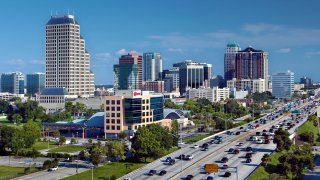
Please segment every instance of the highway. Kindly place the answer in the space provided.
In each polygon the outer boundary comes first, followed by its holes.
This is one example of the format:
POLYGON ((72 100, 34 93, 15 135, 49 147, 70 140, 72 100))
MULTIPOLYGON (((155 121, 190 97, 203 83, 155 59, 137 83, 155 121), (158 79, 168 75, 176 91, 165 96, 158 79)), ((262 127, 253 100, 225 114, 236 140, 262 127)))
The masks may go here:
MULTIPOLYGON (((138 179, 179 179, 184 178, 189 174, 194 176, 194 179, 205 179, 208 175, 204 173, 203 166, 209 163, 217 163, 221 158, 225 156, 229 158, 229 162, 227 164, 231 167, 238 167, 238 178, 243 179, 246 177, 260 164, 262 156, 266 153, 272 153, 276 146, 272 142, 269 144, 254 144, 251 142, 245 141, 256 132, 265 129, 269 130, 270 127, 277 124, 286 118, 286 116, 281 116, 273 120, 268 120, 266 124, 259 124, 261 126, 248 132, 243 132, 239 135, 228 135, 224 132, 216 134, 196 143, 196 144, 201 146, 204 143, 210 141, 212 137, 219 135, 223 137, 223 144, 213 144, 209 145, 209 149, 206 151, 202 151, 201 148, 193 148, 194 144, 185 147, 167 156, 175 158, 176 162, 174 165, 169 165, 164 161, 166 157, 155 161, 135 171, 124 176, 123 178, 138 179), (241 149, 250 145, 257 153, 253 155, 251 164, 243 163, 246 158, 242 158, 246 152, 241 149), (232 147, 234 148, 239 141, 246 143, 240 147, 240 154, 227 154, 226 150, 232 147), (176 159, 180 154, 191 155, 195 157, 191 160, 182 160, 176 159), (151 170, 157 170, 157 174, 151 176, 147 174, 151 170), (165 170, 167 173, 162 176, 157 175, 161 170, 165 170)), ((230 168, 227 170, 231 172, 231 179, 237 179, 236 177, 235 168, 230 168)), ((221 169, 221 172, 212 175, 218 180, 224 173, 221 169)), ((294 129, 301 125, 302 121, 289 131, 293 133, 294 129)), ((238 126, 237 128, 230 129, 230 131, 235 132, 240 131, 238 126)), ((254 126, 260 123, 250 123, 254 126)), ((304 103, 300 107, 304 106, 309 103, 304 103)), ((265 116, 260 119, 264 119, 267 117, 265 116)), ((247 127, 247 125, 243 125, 242 127, 247 127)), ((217 164, 221 165, 223 164, 219 163, 217 164)), ((305 122, 306 116, 304 120, 305 122)))

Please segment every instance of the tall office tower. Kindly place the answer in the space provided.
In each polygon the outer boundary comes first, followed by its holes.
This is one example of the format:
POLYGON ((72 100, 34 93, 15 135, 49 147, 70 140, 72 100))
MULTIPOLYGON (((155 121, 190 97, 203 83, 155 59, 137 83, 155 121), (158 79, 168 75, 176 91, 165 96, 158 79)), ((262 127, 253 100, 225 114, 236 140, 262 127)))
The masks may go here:
POLYGON ((142 56, 141 56, 137 54, 130 54, 130 53, 126 55, 122 55, 119 59, 119 64, 115 65, 114 66, 114 89, 115 91, 120 90, 141 90, 142 88, 142 56))
POLYGON ((313 83, 311 78, 305 76, 305 77, 300 78, 300 84, 304 84, 306 86, 311 86, 313 83))
POLYGON ((161 80, 162 70, 162 59, 160 53, 144 53, 143 56, 143 80, 146 81, 152 81, 161 80))
POLYGON ((265 85, 265 87, 268 87, 268 56, 267 52, 260 50, 256 50, 251 47, 249 47, 244 50, 237 53, 236 54, 235 68, 236 76, 237 81, 241 81, 243 79, 247 79, 251 80, 256 79, 264 79, 265 85))
POLYGON ((234 42, 232 43, 227 44, 227 46, 225 50, 224 59, 224 78, 227 82, 227 80, 233 80, 231 79, 235 78, 235 64, 236 56, 237 52, 241 50, 241 49, 238 43, 234 42))
POLYGON ((27 74, 26 78, 27 86, 27 93, 32 95, 36 94, 40 94, 41 92, 45 87, 45 73, 34 73, 32 74, 27 74))
POLYGON ((72 15, 66 15, 64 16, 52 16, 46 25, 46 87, 63 87, 67 88, 69 95, 74 96, 81 96, 86 97, 94 95, 94 74, 90 70, 90 56, 85 47, 85 41, 80 34, 80 26, 72 15))
POLYGON ((168 70, 164 70, 162 73, 162 78, 164 82, 164 87, 165 91, 170 92, 174 92, 172 91, 178 92, 179 90, 179 68, 175 67, 172 69, 168 70))
POLYGON ((204 78, 205 84, 204 86, 206 87, 210 87, 210 80, 212 77, 212 65, 210 64, 204 63, 200 63, 203 65, 204 69, 204 78))
POLYGON ((286 71, 288 72, 282 72, 273 74, 272 77, 272 94, 277 98, 282 98, 289 99, 293 93, 294 89, 294 73, 290 71, 286 71))
POLYGON ((197 88, 204 86, 204 65, 202 64, 190 61, 186 61, 180 65, 179 70, 179 79, 180 77, 179 85, 180 95, 184 95, 185 94, 187 89, 189 88, 193 89, 192 88, 198 89, 197 88))
POLYGON ((24 94, 24 75, 20 72, 14 72, 12 73, 3 73, 1 76, 1 92, 8 92, 14 94, 24 94))

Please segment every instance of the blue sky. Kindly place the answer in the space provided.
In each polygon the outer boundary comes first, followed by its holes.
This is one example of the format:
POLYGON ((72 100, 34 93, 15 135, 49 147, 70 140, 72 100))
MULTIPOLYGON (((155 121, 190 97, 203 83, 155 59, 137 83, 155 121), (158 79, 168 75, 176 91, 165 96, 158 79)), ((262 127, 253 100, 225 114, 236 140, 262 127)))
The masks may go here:
POLYGON ((320 1, 310 0, 308 2, 295 0, 287 1, 272 0, 266 1, 254 1, 244 0, 240 1, 186 0, 163 0, 159 1, 141 0, 110 0, 106 1, 98 0, 48 0, 44 1, 34 0, 10 0, 0 2, 0 72, 20 71, 24 73, 37 72, 44 72, 45 54, 45 25, 50 17, 51 13, 61 15, 69 13, 74 14, 81 27, 81 33, 86 41, 86 48, 91 55, 91 61, 92 69, 95 74, 96 84, 112 84, 112 76, 113 64, 117 63, 120 55, 128 52, 135 51, 140 53, 154 51, 162 53, 164 63, 164 69, 172 67, 172 63, 188 59, 192 59, 213 64, 213 73, 223 75, 223 55, 226 44, 232 41, 238 42, 243 49, 250 45, 257 49, 261 49, 269 52, 269 74, 276 72, 290 70, 295 72, 296 81, 302 76, 308 76, 316 81, 320 81, 320 25, 319 21, 320 13, 320 1))

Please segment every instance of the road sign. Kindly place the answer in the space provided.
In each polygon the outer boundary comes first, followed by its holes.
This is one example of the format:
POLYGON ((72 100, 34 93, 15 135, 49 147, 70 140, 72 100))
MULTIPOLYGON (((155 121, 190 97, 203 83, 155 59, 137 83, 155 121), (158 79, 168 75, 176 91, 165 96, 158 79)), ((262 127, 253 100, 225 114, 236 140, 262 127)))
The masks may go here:
POLYGON ((208 173, 217 173, 218 171, 218 164, 205 164, 205 172, 208 173))

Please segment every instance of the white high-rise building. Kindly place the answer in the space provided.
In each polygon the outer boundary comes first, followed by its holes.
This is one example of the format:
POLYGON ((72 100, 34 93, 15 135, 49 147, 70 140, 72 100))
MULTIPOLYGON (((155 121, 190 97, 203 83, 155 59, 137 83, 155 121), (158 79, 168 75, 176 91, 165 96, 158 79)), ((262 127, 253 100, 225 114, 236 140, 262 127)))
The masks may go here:
POLYGON ((153 81, 160 80, 162 75, 162 61, 161 54, 159 53, 155 53, 151 52, 153 53, 144 53, 143 56, 143 80, 146 81, 153 81))
POLYGON ((289 99, 293 93, 294 91, 294 73, 290 71, 286 71, 288 72, 284 72, 274 73, 272 76, 272 94, 277 98, 284 98, 289 99))
POLYGON ((46 25, 46 87, 65 87, 67 90, 70 96, 79 96, 86 97, 94 95, 94 74, 90 70, 90 56, 85 47, 85 41, 80 34, 80 25, 76 21, 73 15, 66 15, 64 16, 52 16, 46 25))

